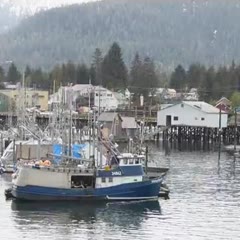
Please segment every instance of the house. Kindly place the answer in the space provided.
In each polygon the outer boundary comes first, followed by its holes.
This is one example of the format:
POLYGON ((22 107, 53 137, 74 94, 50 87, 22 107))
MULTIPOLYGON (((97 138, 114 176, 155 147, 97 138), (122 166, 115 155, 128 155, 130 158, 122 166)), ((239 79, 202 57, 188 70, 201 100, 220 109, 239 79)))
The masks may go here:
POLYGON ((115 137, 120 137, 122 134, 122 116, 121 118, 120 114, 113 112, 105 112, 101 113, 97 120, 102 126, 102 130, 103 138, 108 139, 110 135, 113 135, 115 137))
POLYGON ((137 132, 139 129, 139 125, 137 123, 136 119, 133 117, 122 117, 122 136, 128 139, 128 138, 132 138, 136 137, 137 133, 137 132))
POLYGON ((196 88, 191 88, 189 92, 188 93, 184 93, 183 96, 184 100, 187 101, 197 101, 199 100, 199 96, 196 88))
POLYGON ((51 95, 48 103, 51 108, 55 105, 61 103, 66 105, 70 107, 74 110, 80 111, 83 107, 88 107, 89 105, 89 96, 90 98, 90 104, 92 107, 93 103, 93 95, 94 89, 95 87, 91 84, 75 84, 77 85, 69 86, 64 86, 59 88, 58 91, 51 95))
MULTIPOLYGON (((182 102, 175 104, 165 108, 158 111, 157 118, 157 122, 158 126, 189 126, 200 127, 219 128, 219 121, 220 113, 219 109, 207 103, 200 101, 182 101, 182 102)), ((221 117, 221 127, 227 127, 227 123, 228 117, 227 113, 222 112, 221 117)))
POLYGON ((0 93, 0 112, 5 112, 12 111, 14 107, 15 106, 11 106, 11 102, 12 103, 10 98, 6 95, 2 93, 0 93))
POLYGON ((94 97, 94 106, 98 108, 100 108, 101 112, 103 110, 108 111, 115 110, 118 108, 119 102, 117 98, 113 92, 107 89, 100 86, 96 86, 95 88, 94 97))
POLYGON ((120 92, 113 92, 113 94, 117 101, 117 108, 124 109, 128 104, 129 103, 125 95, 126 94, 124 94, 120 92))
POLYGON ((228 112, 228 114, 231 110, 231 101, 225 97, 222 97, 221 99, 217 101, 215 107, 222 110, 223 111, 228 112))
POLYGON ((16 107, 19 107, 19 104, 23 104, 24 103, 26 108, 32 107, 36 107, 41 110, 45 110, 44 111, 48 110, 48 91, 44 91, 29 89, 21 90, 16 90, 2 89, 0 92, 1 93, 9 97, 13 103, 16 107))
POLYGON ((177 93, 175 89, 165 88, 157 88, 156 91, 155 95, 160 97, 162 99, 167 100, 171 100, 176 98, 177 94, 177 93))

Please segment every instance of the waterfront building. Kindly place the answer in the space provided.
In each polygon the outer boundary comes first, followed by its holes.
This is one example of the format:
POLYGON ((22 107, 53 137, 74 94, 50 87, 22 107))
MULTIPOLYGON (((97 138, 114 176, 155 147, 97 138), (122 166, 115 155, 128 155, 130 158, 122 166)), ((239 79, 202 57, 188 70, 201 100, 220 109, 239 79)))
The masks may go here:
POLYGON ((227 127, 228 114, 222 111, 220 117, 220 110, 217 108, 205 102, 201 101, 183 101, 165 108, 158 111, 157 118, 157 126, 183 126, 202 127, 215 128, 222 127, 227 127), (221 123, 220 120, 218 120, 221 119, 221 123))
POLYGON ((113 112, 102 112, 98 118, 98 122, 102 125, 102 130, 103 138, 108 139, 110 135, 113 135, 115 137, 120 137, 122 134, 122 116, 121 118, 120 114, 113 112))
POLYGON ((8 89, 2 89, 1 88, 0 93, 5 95, 9 98, 13 105, 17 106, 21 100, 22 102, 23 100, 25 108, 37 107, 39 110, 44 111, 48 110, 48 100, 49 94, 48 96, 48 91, 44 91, 31 89, 20 90, 8 89))

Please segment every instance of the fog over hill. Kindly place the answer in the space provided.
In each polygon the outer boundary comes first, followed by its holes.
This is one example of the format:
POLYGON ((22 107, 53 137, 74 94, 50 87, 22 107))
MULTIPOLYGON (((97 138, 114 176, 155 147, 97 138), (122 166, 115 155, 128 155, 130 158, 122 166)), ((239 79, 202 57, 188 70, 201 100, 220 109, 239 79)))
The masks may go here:
POLYGON ((179 63, 187 66, 195 61, 208 65, 230 64, 233 59, 238 63, 240 58, 240 50, 239 46, 240 38, 240 0, 137 0, 107 0, 98 2, 92 2, 80 5, 66 6, 39 12, 33 16, 23 20, 19 25, 6 34, 0 36, 0 59, 10 59, 21 65, 29 64, 35 66, 49 68, 56 64, 68 61, 90 63, 95 48, 99 47, 105 53, 113 42, 117 40, 122 48, 125 61, 129 64, 137 50, 141 55, 147 55, 155 59, 158 65, 166 69, 173 68, 179 63))

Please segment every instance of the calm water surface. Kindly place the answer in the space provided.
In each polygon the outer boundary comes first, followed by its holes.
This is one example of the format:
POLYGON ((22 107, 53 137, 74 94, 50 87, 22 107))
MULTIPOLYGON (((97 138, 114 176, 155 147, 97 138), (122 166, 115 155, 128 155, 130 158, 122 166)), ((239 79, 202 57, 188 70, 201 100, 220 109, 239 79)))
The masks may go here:
POLYGON ((170 168, 166 181, 171 191, 169 200, 164 200, 135 203, 117 203, 80 206, 76 203, 19 203, 5 200, 4 189, 10 186, 9 177, 5 176, 0 177, 0 222, 1 230, 0 239, 24 239, 28 240, 37 239, 126 239, 194 239, 240 239, 240 159, 234 159, 223 152, 219 161, 217 152, 207 152, 197 151, 193 152, 173 151, 166 155, 161 147, 152 146, 150 159, 155 159, 150 163, 170 168))

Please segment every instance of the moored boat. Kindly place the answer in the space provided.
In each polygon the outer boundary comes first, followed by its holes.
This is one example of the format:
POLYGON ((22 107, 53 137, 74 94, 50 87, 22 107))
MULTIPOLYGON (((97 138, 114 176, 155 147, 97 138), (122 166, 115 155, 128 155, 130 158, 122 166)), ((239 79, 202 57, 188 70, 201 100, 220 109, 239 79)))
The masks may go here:
POLYGON ((102 167, 95 167, 94 161, 86 160, 84 165, 71 166, 69 165, 60 165, 42 166, 36 165, 30 166, 28 165, 20 166, 17 171, 13 176, 13 183, 12 194, 14 198, 24 200, 31 200, 35 201, 40 200, 103 200, 109 201, 116 200, 137 200, 154 199, 158 197, 163 176, 157 178, 151 179, 145 174, 143 166, 144 156, 140 155, 134 155, 130 153, 120 154, 121 155, 112 156, 111 163, 102 167))

